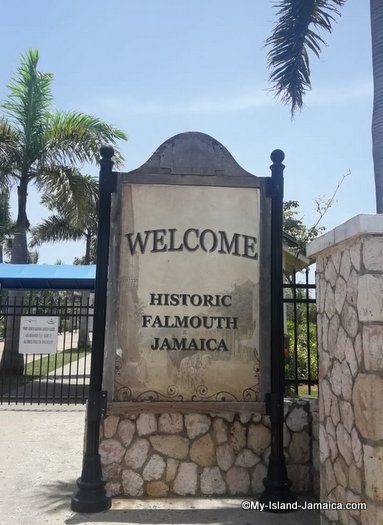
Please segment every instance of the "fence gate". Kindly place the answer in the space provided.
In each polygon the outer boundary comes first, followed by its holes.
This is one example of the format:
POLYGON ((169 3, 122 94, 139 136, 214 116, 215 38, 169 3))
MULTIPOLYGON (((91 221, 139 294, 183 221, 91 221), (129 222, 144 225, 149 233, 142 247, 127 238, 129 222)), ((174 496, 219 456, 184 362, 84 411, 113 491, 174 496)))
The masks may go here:
POLYGON ((2 290, 0 296, 0 354, 1 358, 0 379, 0 404, 85 404, 88 392, 93 324, 93 293, 88 290, 81 291, 19 290, 2 290))

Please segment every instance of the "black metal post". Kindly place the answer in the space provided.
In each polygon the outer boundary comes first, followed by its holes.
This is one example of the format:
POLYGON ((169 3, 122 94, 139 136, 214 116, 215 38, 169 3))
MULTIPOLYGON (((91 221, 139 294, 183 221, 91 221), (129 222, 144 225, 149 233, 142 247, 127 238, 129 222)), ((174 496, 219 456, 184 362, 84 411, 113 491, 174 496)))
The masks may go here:
POLYGON ((111 193, 114 189, 113 164, 112 158, 114 154, 113 146, 103 146, 100 150, 101 157, 100 164, 99 195, 99 207, 95 291, 94 323, 88 404, 87 405, 86 438, 81 477, 77 481, 77 489, 71 497, 71 509, 77 512, 89 513, 98 512, 109 509, 111 505, 111 498, 106 495, 105 483, 102 479, 101 463, 99 453, 99 433, 101 418, 105 411, 106 399, 106 392, 102 391, 103 364, 105 336, 106 302, 108 267, 111 197, 111 193))
POLYGON ((285 504, 280 507, 280 503, 292 503, 297 500, 290 490, 291 483, 288 478, 283 448, 284 393, 284 338, 283 315, 283 258, 282 247, 283 243, 282 226, 283 200, 283 190, 284 152, 280 150, 274 150, 271 154, 271 159, 273 163, 270 167, 272 173, 271 184, 271 318, 271 385, 270 408, 271 432, 271 448, 267 476, 264 481, 265 489, 259 500, 266 505, 265 510, 272 512, 286 512, 285 504))

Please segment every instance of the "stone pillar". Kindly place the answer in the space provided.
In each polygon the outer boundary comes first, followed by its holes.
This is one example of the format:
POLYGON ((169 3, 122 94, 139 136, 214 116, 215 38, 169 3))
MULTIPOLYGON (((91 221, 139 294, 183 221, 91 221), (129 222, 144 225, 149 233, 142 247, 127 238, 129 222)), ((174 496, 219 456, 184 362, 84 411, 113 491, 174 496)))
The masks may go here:
POLYGON ((360 215, 313 241, 308 248, 308 256, 316 259, 319 362, 319 439, 321 472, 320 489, 322 502, 332 501, 344 504, 354 502, 367 502, 367 510, 328 509, 322 512, 322 524, 374 525, 383 524, 383 215, 360 215))

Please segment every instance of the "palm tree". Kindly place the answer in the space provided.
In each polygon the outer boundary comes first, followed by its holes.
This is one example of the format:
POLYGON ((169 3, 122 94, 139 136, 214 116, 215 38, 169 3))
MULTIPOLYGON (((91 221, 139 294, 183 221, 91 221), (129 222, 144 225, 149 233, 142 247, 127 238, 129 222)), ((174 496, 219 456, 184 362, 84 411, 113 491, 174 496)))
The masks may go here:
MULTIPOLYGON (((271 48, 268 55, 271 72, 270 79, 277 94, 283 101, 291 106, 292 115, 302 107, 304 94, 311 88, 310 77, 309 50, 319 57, 321 50, 321 46, 325 43, 319 32, 322 30, 332 32, 332 24, 346 0, 279 0, 274 4, 279 10, 277 14, 278 20, 273 32, 266 43, 271 48)), ((383 2, 379 0, 370 0, 374 93, 374 99, 372 125, 372 139, 377 213, 383 213, 383 2)))
POLYGON ((87 265, 95 263, 95 245, 97 230, 98 206, 98 180, 88 175, 83 176, 78 171, 78 176, 83 179, 82 184, 86 184, 88 190, 83 195, 81 201, 70 199, 63 191, 43 195, 41 202, 51 211, 55 212, 32 229, 32 238, 30 244, 31 247, 38 246, 45 242, 49 242, 85 240, 85 253, 81 260, 81 264, 87 265))
MULTIPOLYGON (((85 256, 75 260, 79 264, 86 265, 95 264, 98 209, 98 181, 91 176, 83 176, 78 172, 78 177, 83 177, 87 183, 88 189, 84 195, 80 206, 78 202, 70 199, 62 192, 42 196, 42 201, 45 206, 54 213, 32 229, 31 247, 38 246, 45 242, 53 242, 75 240, 85 240, 85 256)), ((78 348, 89 348, 89 340, 87 315, 89 308, 90 291, 83 291, 81 297, 81 310, 80 314, 78 348)))
MULTIPOLYGON (((28 263, 27 233, 29 225, 27 214, 27 206, 28 186, 32 183, 46 195, 62 192, 81 205, 81 201, 87 189, 87 181, 78 175, 77 164, 97 161, 100 145, 108 141, 114 145, 117 139, 127 140, 125 134, 118 129, 92 116, 76 112, 61 112, 52 110, 52 74, 38 71, 39 54, 37 50, 29 50, 22 58, 17 73, 8 85, 9 96, 1 106, 4 114, 0 119, 0 178, 2 186, 17 182, 18 205, 17 218, 14 226, 11 259, 11 263, 28 263)), ((7 343, 1 361, 2 370, 11 373, 21 373, 22 357, 14 358, 15 351, 7 343)), ((18 327, 12 326, 12 333, 18 333, 18 327)), ((117 151, 116 161, 121 161, 121 156, 117 151)))

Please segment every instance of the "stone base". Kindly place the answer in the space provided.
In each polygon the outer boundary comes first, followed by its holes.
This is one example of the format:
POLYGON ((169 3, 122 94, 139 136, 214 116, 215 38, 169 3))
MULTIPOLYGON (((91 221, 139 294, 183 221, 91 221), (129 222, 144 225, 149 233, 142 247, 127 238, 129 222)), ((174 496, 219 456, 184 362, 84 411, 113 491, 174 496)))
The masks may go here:
MULTIPOLYGON (((271 435, 269 417, 258 414, 232 412, 211 414, 190 413, 186 414, 175 412, 158 414, 152 413, 135 414, 115 413, 104 420, 101 431, 100 453, 107 490, 111 496, 150 497, 191 496, 216 496, 257 495, 264 491, 263 480, 266 475, 271 435)), ((297 494, 312 493, 314 475, 312 465, 312 455, 315 450, 312 446, 312 425, 315 402, 299 400, 285 402, 285 446, 288 474, 292 482, 292 490, 297 494)))

